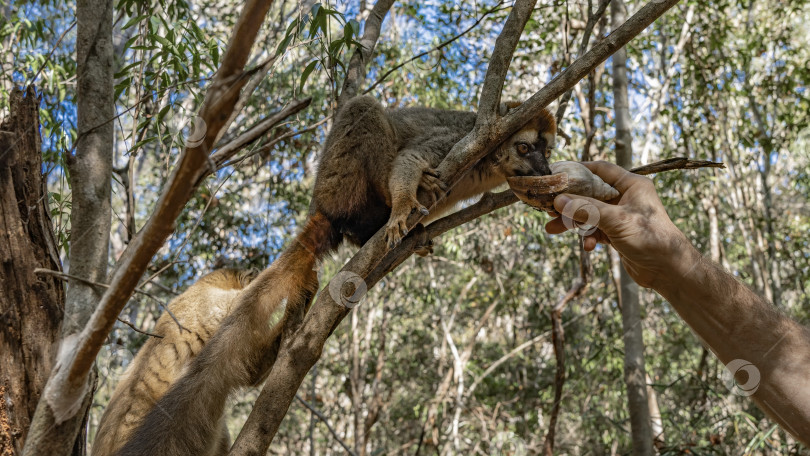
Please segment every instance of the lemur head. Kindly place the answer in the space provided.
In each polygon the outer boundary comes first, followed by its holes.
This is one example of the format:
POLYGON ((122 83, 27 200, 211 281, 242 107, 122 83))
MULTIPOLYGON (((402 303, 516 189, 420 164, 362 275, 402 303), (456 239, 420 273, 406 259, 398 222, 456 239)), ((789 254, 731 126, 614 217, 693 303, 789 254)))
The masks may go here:
MULTIPOLYGON (((554 146, 556 137, 556 123, 554 117, 547 109, 543 108, 537 114, 529 123, 499 146, 493 155, 496 170, 505 177, 547 175, 551 174, 548 159, 554 146)), ((501 104, 500 114, 503 115, 510 110, 520 105, 520 103, 510 102, 501 104)))

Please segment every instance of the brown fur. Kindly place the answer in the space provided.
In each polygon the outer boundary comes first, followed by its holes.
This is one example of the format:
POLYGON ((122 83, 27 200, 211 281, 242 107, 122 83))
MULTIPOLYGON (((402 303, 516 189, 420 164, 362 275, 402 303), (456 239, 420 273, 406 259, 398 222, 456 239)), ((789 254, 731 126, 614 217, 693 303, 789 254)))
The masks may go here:
MULTIPOLYGON (((417 201, 417 192, 421 187, 436 199, 444 198, 428 219, 433 220, 460 201, 483 193, 505 182, 509 176, 550 174, 546 153, 556 132, 554 117, 545 108, 539 111, 533 121, 477 164, 454 188, 446 191, 435 169, 455 144, 473 129, 476 113, 425 108, 410 108, 386 110, 372 97, 362 96, 350 100, 337 115, 323 151, 313 192, 313 209, 323 214, 351 243, 362 245, 387 222, 386 238, 390 245, 396 245, 405 233, 405 221, 412 212, 419 211, 427 215, 428 209, 417 201), (535 134, 532 143, 539 150, 523 156, 517 152, 513 138, 535 134), (542 135, 549 136, 541 142, 542 135)), ((500 110, 504 113, 520 103, 505 103, 500 110)))
POLYGON ((218 445, 227 453, 228 444, 221 446, 216 437, 229 393, 238 388, 259 383, 265 378, 275 358, 279 333, 286 328, 285 321, 291 315, 302 317, 318 288, 316 267, 317 255, 323 255, 329 247, 329 224, 320 215, 312 216, 296 239, 269 268, 260 273, 239 295, 235 302, 233 311, 223 320, 221 327, 189 365, 185 373, 152 408, 127 444, 116 455, 170 455, 177 456, 207 454, 208 449, 218 445))
POLYGON ((185 373, 153 407, 131 439, 117 454, 124 456, 147 455, 179 456, 203 454, 216 444, 217 431, 228 395, 236 388, 249 385, 263 379, 275 358, 279 332, 289 330, 288 321, 300 321, 318 288, 317 274, 313 269, 326 253, 338 247, 344 237, 360 246, 388 222, 386 233, 389 243, 398 243, 403 234, 404 220, 414 210, 427 211, 416 201, 416 192, 421 187, 437 199, 444 197, 430 215, 433 219, 459 201, 485 192, 505 182, 507 176, 549 174, 546 151, 557 129, 548 111, 542 110, 534 121, 475 166, 454 188, 446 190, 434 170, 456 142, 474 128, 475 113, 422 108, 386 110, 372 97, 358 97, 348 102, 336 116, 320 160, 308 222, 294 241, 269 268, 261 273, 238 297, 234 310, 222 323, 221 327, 189 365, 185 373), (537 152, 520 155, 513 140, 519 137, 537 147, 537 152))
MULTIPOLYGON (((117 386, 101 419, 93 447, 93 456, 111 456, 129 437, 152 407, 181 375, 190 360, 198 354, 204 345, 216 331, 220 323, 231 311, 238 293, 249 283, 252 276, 249 272, 223 269, 207 274, 169 303, 169 309, 184 329, 180 328, 167 312, 162 315, 155 326, 154 333, 163 337, 149 339, 139 351, 117 386)), ((227 441, 227 430, 222 438, 227 441)))

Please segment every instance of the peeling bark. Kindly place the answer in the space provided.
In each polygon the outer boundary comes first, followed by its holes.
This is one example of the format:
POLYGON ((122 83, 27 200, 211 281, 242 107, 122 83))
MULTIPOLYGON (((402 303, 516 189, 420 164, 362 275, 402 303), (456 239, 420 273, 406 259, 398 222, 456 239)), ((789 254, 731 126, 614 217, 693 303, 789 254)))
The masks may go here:
POLYGON ((10 101, 10 116, 0 127, 0 313, 3 317, 0 326, 0 353, 4 354, 3 367, 0 371, 0 456, 22 455, 22 448, 38 402, 55 358, 54 342, 57 338, 64 308, 64 289, 58 278, 47 276, 35 276, 34 269, 62 270, 51 225, 45 181, 41 173, 42 161, 38 111, 39 103, 34 88, 29 86, 26 90, 14 89, 10 101))

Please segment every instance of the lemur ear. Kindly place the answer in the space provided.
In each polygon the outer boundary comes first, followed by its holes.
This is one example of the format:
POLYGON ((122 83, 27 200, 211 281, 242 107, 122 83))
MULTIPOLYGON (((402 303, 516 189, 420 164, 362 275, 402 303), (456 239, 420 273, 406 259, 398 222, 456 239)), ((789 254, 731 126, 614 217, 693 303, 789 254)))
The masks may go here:
POLYGON ((502 116, 506 115, 508 112, 516 108, 522 104, 521 102, 509 101, 508 102, 504 102, 500 103, 499 108, 499 115, 502 116))

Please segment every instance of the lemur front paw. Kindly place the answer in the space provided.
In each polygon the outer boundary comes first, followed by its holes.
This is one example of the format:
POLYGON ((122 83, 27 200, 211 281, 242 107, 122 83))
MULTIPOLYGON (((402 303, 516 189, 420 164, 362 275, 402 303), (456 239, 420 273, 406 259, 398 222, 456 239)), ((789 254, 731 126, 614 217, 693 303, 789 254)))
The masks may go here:
POLYGON ((428 209, 421 205, 415 197, 411 197, 399 204, 395 203, 388 222, 385 228, 385 241, 390 249, 399 244, 404 236, 408 234, 407 223, 407 219, 411 213, 418 211, 424 216, 429 214, 428 209))
POLYGON ((433 203, 437 202, 445 195, 447 187, 439 177, 437 171, 433 168, 428 168, 423 171, 419 185, 419 187, 426 191, 433 199, 433 203))

